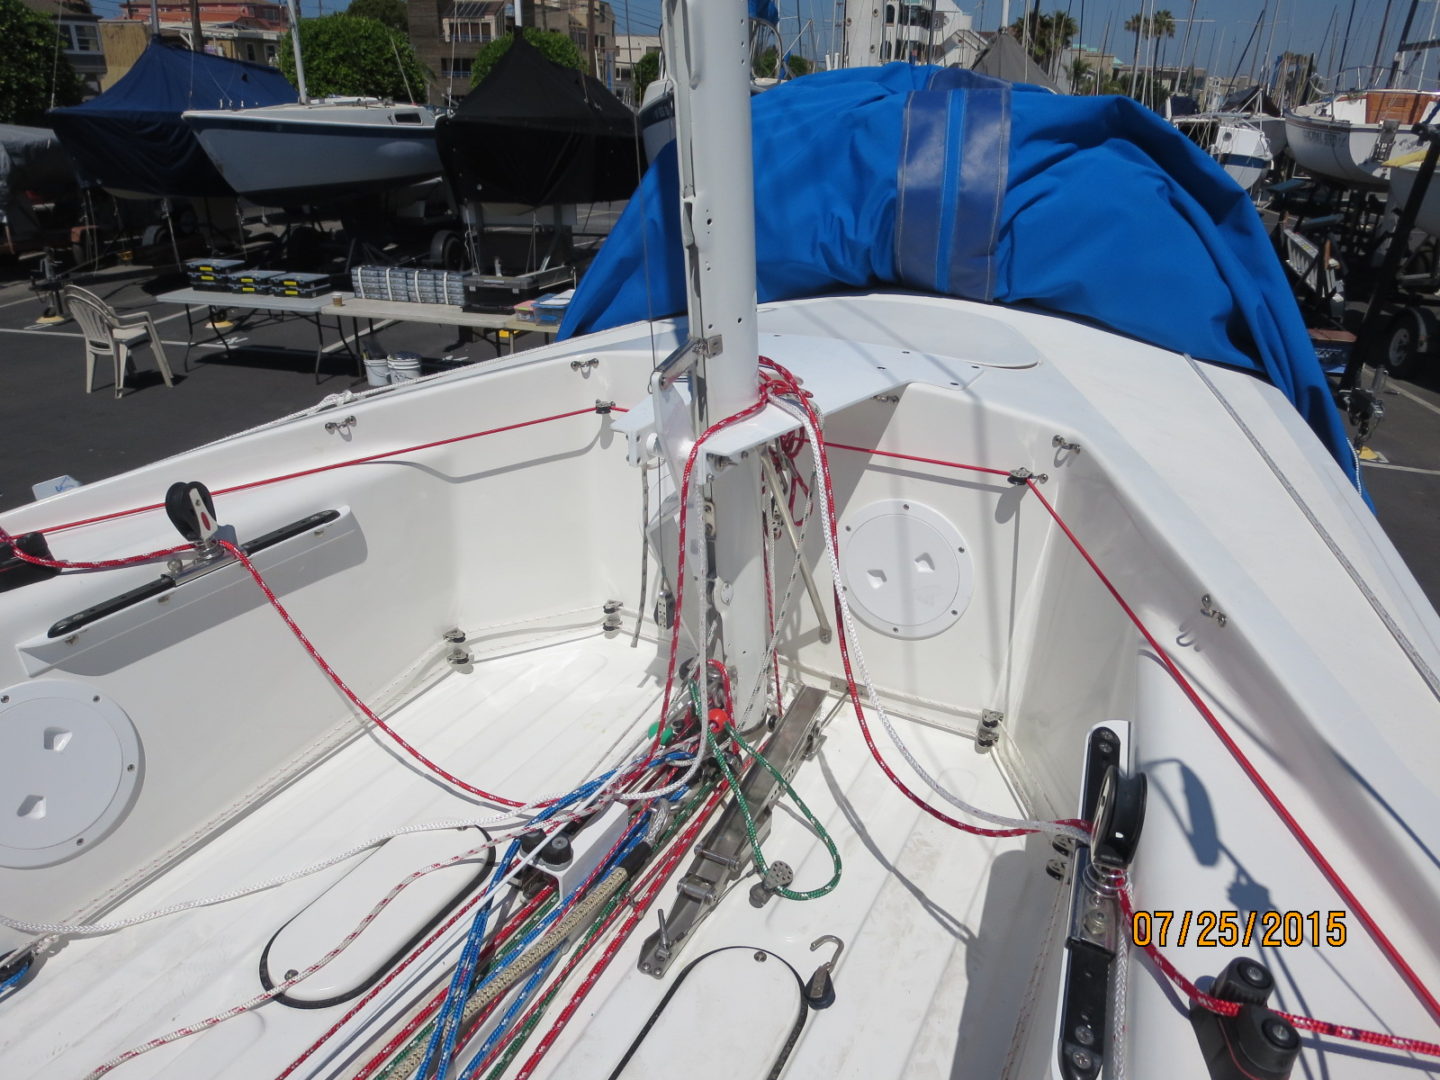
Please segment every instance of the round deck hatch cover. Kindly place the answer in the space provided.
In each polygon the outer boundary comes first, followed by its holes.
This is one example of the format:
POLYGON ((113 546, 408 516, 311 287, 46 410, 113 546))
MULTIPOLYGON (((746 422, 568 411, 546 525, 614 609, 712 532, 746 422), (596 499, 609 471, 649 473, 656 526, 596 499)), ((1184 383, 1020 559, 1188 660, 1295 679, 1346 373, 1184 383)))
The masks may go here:
POLYGON ((841 528, 841 571, 849 604, 857 616, 870 627, 886 635, 903 639, 918 639, 937 635, 955 623, 967 608, 973 593, 973 565, 964 539, 957 528, 937 510, 914 501, 897 499, 875 502, 846 517, 841 528))
POLYGON ((81 684, 61 681, 35 681, 0 690, 0 866, 23 868, 51 865, 85 852, 119 823, 133 801, 142 768, 138 735, 127 714, 112 700, 81 684))

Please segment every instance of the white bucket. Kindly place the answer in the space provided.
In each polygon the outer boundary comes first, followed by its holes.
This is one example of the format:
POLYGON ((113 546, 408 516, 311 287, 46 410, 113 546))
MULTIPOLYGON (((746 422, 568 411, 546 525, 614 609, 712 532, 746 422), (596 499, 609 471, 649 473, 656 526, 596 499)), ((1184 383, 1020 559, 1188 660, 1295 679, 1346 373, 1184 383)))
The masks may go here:
POLYGON ((389 385, 391 381, 389 362, 388 358, 384 356, 375 357, 365 356, 364 363, 368 385, 372 387, 381 387, 389 385))
POLYGON ((391 355, 388 359, 388 366, 390 381, 394 383, 399 383, 417 380, 420 376, 421 362, 421 354, 410 352, 401 352, 391 355))

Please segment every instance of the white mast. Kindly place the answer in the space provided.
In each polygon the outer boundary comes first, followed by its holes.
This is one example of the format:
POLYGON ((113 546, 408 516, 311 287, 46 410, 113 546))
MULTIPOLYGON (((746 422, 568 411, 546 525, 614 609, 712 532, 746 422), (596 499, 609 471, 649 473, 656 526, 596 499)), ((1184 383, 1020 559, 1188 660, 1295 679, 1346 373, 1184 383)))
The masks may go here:
POLYGON ((882 63, 881 48, 885 29, 883 15, 884 0, 846 0, 844 7, 844 41, 841 66, 848 68, 874 66, 882 63))
POLYGON ((304 104, 308 103, 308 97, 305 79, 300 41, 300 31, 299 26, 300 18, 296 0, 287 0, 290 17, 292 44, 295 62, 298 94, 300 103, 304 104))
MULTIPOLYGON (((745 0, 665 0, 665 49, 675 91, 682 236, 686 247, 692 404, 691 421, 696 435, 758 400, 758 351, 755 272, 754 193, 750 113, 750 25, 745 0)), ((760 468, 759 453, 753 452, 715 472, 704 454, 694 479, 686 604, 708 657, 721 659, 734 670, 734 691, 741 702, 759 682, 766 641, 764 580, 761 540, 760 468)))

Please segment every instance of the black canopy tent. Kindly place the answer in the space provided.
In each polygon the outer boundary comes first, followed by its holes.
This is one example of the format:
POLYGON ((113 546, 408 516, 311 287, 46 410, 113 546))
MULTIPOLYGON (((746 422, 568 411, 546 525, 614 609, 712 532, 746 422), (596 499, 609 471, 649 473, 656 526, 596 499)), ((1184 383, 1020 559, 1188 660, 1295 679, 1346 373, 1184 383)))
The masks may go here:
POLYGON ((640 180, 641 158, 634 114, 596 79, 548 60, 518 33, 490 74, 459 105, 454 113, 437 121, 436 138, 447 179, 458 201, 516 203, 531 207, 629 198, 640 180))

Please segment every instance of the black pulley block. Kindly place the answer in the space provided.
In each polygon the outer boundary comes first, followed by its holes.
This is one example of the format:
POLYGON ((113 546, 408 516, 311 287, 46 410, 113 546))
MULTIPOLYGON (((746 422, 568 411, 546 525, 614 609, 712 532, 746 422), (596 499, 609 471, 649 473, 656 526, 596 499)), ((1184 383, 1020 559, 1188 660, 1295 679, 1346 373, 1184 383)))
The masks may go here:
POLYGON ((204 484, 197 482, 176 482, 168 489, 165 500, 165 509, 170 521, 185 539, 196 544, 214 533, 216 526, 214 503, 213 498, 204 484), (197 508, 191 493, 198 495, 203 509, 197 508))
POLYGON ((1096 806, 1092 847, 1096 861, 1127 867, 1134 858, 1141 835, 1147 799, 1147 779, 1142 772, 1127 777, 1114 766, 1110 766, 1105 772, 1096 806))

